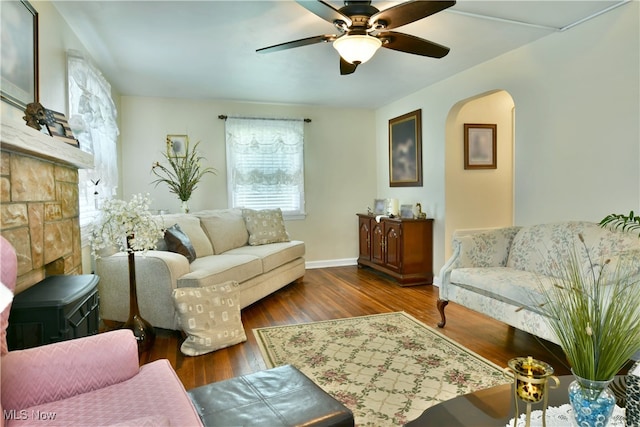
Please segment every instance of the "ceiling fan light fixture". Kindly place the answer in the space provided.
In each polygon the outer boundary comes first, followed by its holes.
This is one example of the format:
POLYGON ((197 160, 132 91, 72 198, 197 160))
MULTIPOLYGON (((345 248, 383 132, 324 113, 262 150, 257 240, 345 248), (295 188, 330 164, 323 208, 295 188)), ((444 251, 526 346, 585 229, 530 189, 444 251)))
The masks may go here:
POLYGON ((382 42, 378 38, 368 35, 344 35, 333 41, 333 46, 344 60, 352 64, 361 64, 366 62, 371 59, 377 50, 382 46, 382 42))

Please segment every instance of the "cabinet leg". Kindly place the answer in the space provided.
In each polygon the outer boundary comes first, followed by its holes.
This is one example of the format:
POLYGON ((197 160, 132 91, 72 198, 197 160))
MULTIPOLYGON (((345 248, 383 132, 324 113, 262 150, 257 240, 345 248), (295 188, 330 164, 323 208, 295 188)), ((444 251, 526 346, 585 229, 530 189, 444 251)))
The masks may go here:
POLYGON ((449 302, 448 300, 438 299, 437 302, 437 308, 439 312, 441 317, 441 321, 436 325, 441 328, 445 327, 446 321, 445 312, 445 308, 449 302))

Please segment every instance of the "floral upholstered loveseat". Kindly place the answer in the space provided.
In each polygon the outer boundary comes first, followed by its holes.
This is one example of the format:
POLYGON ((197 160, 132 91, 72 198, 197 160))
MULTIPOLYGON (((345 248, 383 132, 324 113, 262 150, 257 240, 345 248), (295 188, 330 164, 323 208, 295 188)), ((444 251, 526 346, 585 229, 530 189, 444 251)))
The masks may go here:
POLYGON ((558 260, 566 259, 575 247, 584 268, 597 268, 607 259, 615 261, 622 256, 633 258, 640 275, 640 240, 637 235, 604 229, 595 223, 575 221, 520 227, 516 226, 471 232, 455 232, 453 239, 453 254, 440 271, 439 299, 437 305, 441 315, 440 328, 446 324, 445 307, 451 301, 506 323, 514 327, 558 344, 556 336, 549 328, 541 313, 535 309, 536 298, 540 299, 539 286, 551 286, 553 278, 547 275, 557 270, 558 260), (579 241, 579 235, 583 236, 591 261, 587 257, 587 252, 579 241))

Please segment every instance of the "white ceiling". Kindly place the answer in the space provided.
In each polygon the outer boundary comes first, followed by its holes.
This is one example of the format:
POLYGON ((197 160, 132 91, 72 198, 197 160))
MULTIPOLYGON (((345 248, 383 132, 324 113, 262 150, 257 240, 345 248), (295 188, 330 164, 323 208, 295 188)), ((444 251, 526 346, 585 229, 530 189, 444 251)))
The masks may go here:
MULTIPOLYGON (((330 44, 319 44, 265 54, 255 53, 256 49, 301 38, 337 32, 333 26, 293 1, 65 1, 52 0, 53 4, 89 50, 97 65, 116 90, 123 95, 212 99, 367 108, 379 107, 445 78, 626 2, 622 0, 556 1, 482 1, 462 0, 449 9, 395 30, 427 39, 451 48, 449 55, 442 59, 427 58, 381 48, 370 61, 360 66, 353 75, 339 75, 339 56, 330 44)), ((399 2, 374 1, 373 5, 381 10, 399 2)), ((344 4, 339 1, 328 1, 338 9, 344 4)))

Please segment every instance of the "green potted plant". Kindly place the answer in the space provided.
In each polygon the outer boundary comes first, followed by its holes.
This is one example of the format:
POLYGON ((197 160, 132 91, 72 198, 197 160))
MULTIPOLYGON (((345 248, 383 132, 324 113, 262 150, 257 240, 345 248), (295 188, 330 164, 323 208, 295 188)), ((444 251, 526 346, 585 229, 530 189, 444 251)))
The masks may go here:
POLYGON ((631 251, 613 258, 600 261, 593 260, 582 235, 578 235, 581 244, 573 248, 566 260, 559 259, 557 268, 549 274, 555 278, 549 287, 541 286, 542 302, 539 307, 557 337, 576 380, 569 386, 569 397, 578 425, 596 425, 595 420, 599 417, 606 419, 611 416, 615 403, 615 397, 608 388, 609 384, 629 360, 640 348, 640 268, 640 251, 631 251))
POLYGON ((176 194, 182 203, 182 209, 184 213, 189 213, 189 207, 188 202, 193 192, 204 175, 209 173, 216 174, 217 171, 211 167, 202 167, 201 161, 205 159, 197 153, 197 148, 200 142, 197 142, 191 150, 187 140, 184 156, 177 156, 173 153, 168 152, 162 154, 169 165, 166 166, 158 162, 153 163, 152 171, 158 178, 152 182, 156 186, 161 183, 165 183, 168 187, 170 192, 176 194))
POLYGON ((638 233, 639 238, 640 236, 640 216, 634 215, 633 209, 628 215, 620 214, 610 214, 608 215, 600 221, 599 225, 603 227, 607 227, 611 229, 619 229, 623 231, 638 233))

